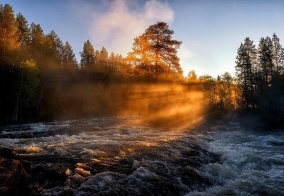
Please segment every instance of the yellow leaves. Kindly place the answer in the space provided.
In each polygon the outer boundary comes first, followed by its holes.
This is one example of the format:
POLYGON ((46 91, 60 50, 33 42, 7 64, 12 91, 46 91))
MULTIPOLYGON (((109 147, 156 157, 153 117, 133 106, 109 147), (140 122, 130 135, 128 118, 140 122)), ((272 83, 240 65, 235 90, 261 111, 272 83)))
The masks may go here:
POLYGON ((28 59, 24 61, 21 63, 22 68, 23 67, 35 67, 36 65, 35 61, 32 59, 28 59))

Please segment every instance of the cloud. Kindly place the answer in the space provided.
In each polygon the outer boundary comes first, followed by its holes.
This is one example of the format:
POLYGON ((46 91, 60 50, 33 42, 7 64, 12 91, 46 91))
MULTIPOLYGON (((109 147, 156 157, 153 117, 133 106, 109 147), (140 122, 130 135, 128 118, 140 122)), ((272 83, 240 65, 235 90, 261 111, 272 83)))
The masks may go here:
POLYGON ((161 1, 155 0, 148 0, 141 5, 141 1, 135 0, 114 0, 112 1, 108 1, 104 5, 103 10, 101 6, 101 8, 94 8, 95 13, 92 16, 92 22, 90 26, 90 37, 91 41, 96 49, 100 49, 104 46, 109 52, 114 51, 112 52, 119 53, 125 55, 130 51, 131 51, 134 38, 140 35, 151 25, 159 21, 167 22, 169 24, 173 21, 174 13, 170 6, 166 3, 161 1))

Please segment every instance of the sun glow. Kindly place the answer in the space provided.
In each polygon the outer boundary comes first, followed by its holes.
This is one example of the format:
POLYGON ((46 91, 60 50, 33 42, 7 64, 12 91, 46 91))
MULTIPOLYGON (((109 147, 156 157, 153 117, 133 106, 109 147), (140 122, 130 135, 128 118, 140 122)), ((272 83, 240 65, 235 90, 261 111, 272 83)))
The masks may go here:
POLYGON ((173 128, 176 130, 186 128, 201 121, 205 110, 205 106, 203 97, 203 93, 200 91, 195 91, 191 90, 186 86, 175 84, 142 84, 138 85, 134 85, 131 89, 127 94, 127 101, 125 107, 121 110, 121 114, 131 113, 135 110, 141 118, 135 119, 131 123, 144 124, 158 126, 165 128, 173 128))

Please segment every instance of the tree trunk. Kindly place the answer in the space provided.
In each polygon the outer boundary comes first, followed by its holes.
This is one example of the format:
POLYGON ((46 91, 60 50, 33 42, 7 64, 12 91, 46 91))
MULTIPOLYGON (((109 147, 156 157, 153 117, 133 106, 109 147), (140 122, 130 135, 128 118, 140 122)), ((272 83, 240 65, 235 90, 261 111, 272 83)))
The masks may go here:
POLYGON ((15 122, 18 120, 18 115, 19 107, 20 97, 22 90, 23 83, 24 79, 23 75, 22 75, 19 89, 16 97, 16 101, 15 108, 13 116, 12 121, 15 122))
POLYGON ((36 109, 36 113, 38 113, 39 108, 42 97, 43 91, 43 89, 41 89, 40 94, 37 105, 36 109))

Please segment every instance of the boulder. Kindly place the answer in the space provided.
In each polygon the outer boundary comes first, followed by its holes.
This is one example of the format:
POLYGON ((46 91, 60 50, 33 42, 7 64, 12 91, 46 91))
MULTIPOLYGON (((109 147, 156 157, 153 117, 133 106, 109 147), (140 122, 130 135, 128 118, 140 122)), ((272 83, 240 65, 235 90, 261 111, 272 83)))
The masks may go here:
POLYGON ((2 157, 6 159, 12 159, 17 157, 18 155, 18 154, 15 150, 7 148, 0 148, 0 157, 2 157))
POLYGON ((44 165, 46 166, 40 165, 33 168, 31 173, 32 179, 33 184, 37 187, 41 189, 51 188, 54 187, 59 186, 63 186, 67 178, 67 174, 65 173, 67 169, 66 168, 62 166, 64 168, 63 169, 56 164, 54 165, 44 165))
POLYGON ((23 195, 23 193, 27 195, 30 195, 32 190, 31 191, 30 180, 31 176, 27 173, 22 164, 19 160, 9 159, 0 158, 0 195, 23 195))

